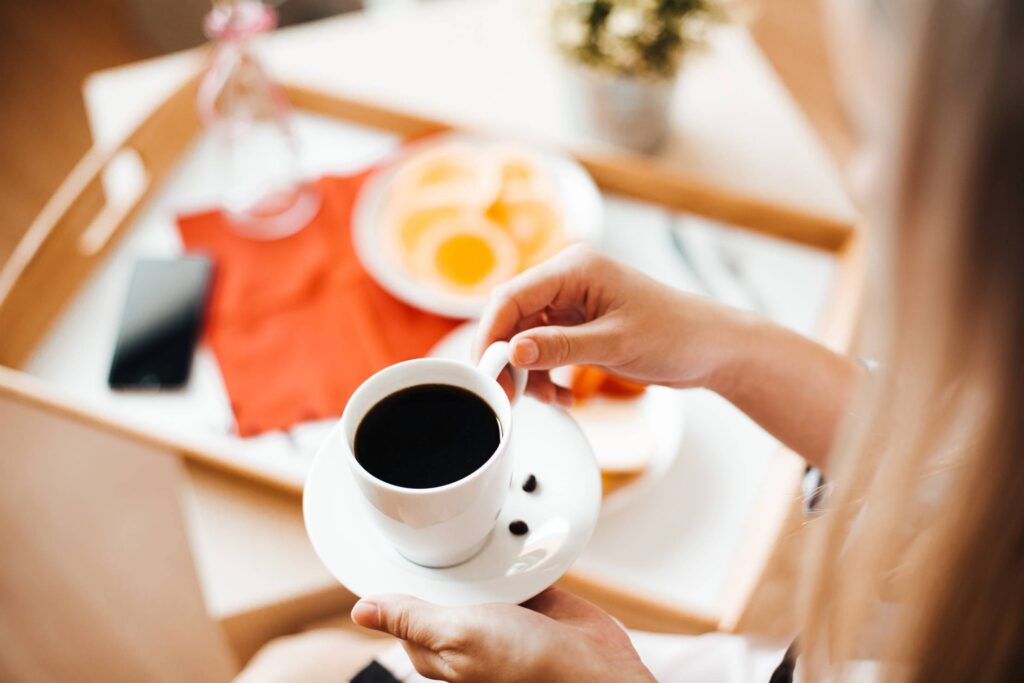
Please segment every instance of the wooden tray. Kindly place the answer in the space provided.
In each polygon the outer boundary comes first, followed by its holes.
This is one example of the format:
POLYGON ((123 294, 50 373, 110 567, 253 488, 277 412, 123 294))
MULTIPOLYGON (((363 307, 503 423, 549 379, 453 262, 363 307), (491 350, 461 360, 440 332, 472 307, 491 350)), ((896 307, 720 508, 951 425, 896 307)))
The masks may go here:
MULTIPOLYGON (((0 387, 6 393, 80 417, 102 427, 175 450, 187 457, 299 494, 300 487, 248 462, 192 446, 187 440, 153 433, 130 419, 108 415, 83 402, 69 399, 39 380, 17 370, 39 344, 65 306, 153 196, 201 127, 195 112, 196 79, 177 90, 116 147, 91 150, 66 179, 35 220, 0 273, 0 365, 0 387), (108 203, 102 184, 103 172, 125 151, 134 151, 144 169, 147 181, 131 196, 108 203)), ((828 307, 818 332, 819 340, 838 350, 846 350, 855 330, 863 288, 863 247, 861 235, 849 224, 714 187, 685 176, 650 159, 626 154, 570 150, 604 191, 701 216, 818 249, 833 254, 838 263, 828 307)), ((751 543, 732 564, 738 568, 731 582, 728 615, 698 615, 576 571, 566 579, 569 585, 604 604, 635 626, 691 632, 736 627, 796 496, 801 468, 790 458, 769 474, 773 478, 749 534, 751 543)), ((452 129, 446 123, 298 87, 285 87, 295 108, 393 133, 408 138, 452 129)))

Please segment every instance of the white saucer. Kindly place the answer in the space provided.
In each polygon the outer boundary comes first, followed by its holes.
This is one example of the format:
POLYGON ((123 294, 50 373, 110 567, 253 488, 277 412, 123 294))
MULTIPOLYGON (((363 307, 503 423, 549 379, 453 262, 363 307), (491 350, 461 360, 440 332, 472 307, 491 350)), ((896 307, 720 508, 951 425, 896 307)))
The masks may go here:
POLYGON ((335 578, 359 597, 384 593, 406 593, 438 604, 459 605, 494 602, 520 604, 556 582, 579 556, 595 528, 601 501, 600 475, 588 442, 576 424, 565 412, 524 398, 513 409, 515 468, 509 497, 483 550, 464 564, 442 569, 424 568, 405 559, 373 528, 343 453, 341 430, 336 425, 316 455, 306 481, 303 502, 306 529, 316 553, 335 578), (512 520, 526 521, 530 531, 524 536, 513 536, 507 528, 512 520), (536 476, 539 485, 531 495, 520 487, 530 473, 536 476))
MULTIPOLYGON (((473 296, 456 293, 416 277, 405 270, 386 249, 380 234, 386 193, 403 159, 424 149, 453 141, 475 145, 493 145, 493 140, 461 133, 450 133, 433 137, 402 149, 394 161, 372 175, 361 188, 353 210, 352 230, 353 244, 360 262, 377 283, 397 298, 419 309, 452 318, 471 318, 479 316, 487 300, 487 296, 473 296)), ((593 180, 578 162, 569 156, 537 148, 528 148, 529 154, 535 158, 551 178, 557 198, 561 202, 566 234, 573 240, 599 244, 603 223, 603 203, 601 195, 593 180)))
MULTIPOLYGON (((671 468, 681 451, 685 432, 685 397, 682 391, 651 385, 641 397, 627 401, 605 399, 597 397, 584 406, 572 408, 569 412, 578 424, 598 455, 602 454, 601 448, 613 450, 624 442, 645 449, 647 458, 645 468, 634 480, 612 491, 603 501, 600 514, 603 518, 616 514, 643 499, 671 468)), ((459 326, 444 337, 430 350, 429 356, 469 362, 476 322, 472 321, 459 326)), ((543 427, 534 424, 524 425, 520 421, 519 425, 532 432, 543 427)), ((596 459, 601 466, 601 457, 596 459)))

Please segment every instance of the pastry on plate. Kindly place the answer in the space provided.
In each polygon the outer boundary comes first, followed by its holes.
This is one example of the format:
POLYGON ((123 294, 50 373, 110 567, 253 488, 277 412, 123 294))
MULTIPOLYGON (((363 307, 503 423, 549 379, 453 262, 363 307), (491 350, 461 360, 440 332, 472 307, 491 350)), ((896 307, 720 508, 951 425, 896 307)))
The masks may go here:
POLYGON ((641 402, 647 388, 643 385, 617 377, 601 369, 588 366, 577 366, 572 369, 570 387, 576 400, 570 411, 591 444, 601 472, 604 495, 628 485, 642 475, 655 455, 658 444, 654 437, 654 428, 641 402))

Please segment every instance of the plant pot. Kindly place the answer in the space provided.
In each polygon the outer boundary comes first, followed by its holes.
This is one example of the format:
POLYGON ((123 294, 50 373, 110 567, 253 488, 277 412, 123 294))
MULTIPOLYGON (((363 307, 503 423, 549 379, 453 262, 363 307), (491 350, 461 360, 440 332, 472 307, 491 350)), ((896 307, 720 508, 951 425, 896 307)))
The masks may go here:
POLYGON ((675 83, 674 79, 652 80, 617 75, 576 66, 568 71, 569 90, 575 117, 590 136, 640 153, 652 153, 658 151, 668 138, 671 97, 675 83))

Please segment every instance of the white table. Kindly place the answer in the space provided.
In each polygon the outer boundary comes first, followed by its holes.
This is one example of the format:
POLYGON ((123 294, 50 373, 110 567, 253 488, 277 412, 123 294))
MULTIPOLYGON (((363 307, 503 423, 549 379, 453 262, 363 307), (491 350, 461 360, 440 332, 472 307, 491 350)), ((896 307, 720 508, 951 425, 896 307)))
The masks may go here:
MULTIPOLYGON (((408 6, 380 14, 347 16, 280 31, 260 45, 264 58, 278 78, 414 111, 498 134, 586 146, 602 144, 579 137, 562 95, 560 67, 543 39, 543 19, 532 6, 508 0, 463 0, 408 6)), ((647 501, 603 523, 578 567, 716 619, 731 610, 729 567, 745 534, 765 476, 781 456, 774 441, 725 402, 703 391, 686 396, 688 427, 684 456, 647 501)), ((746 32, 738 28, 717 31, 710 52, 693 57, 682 75, 676 96, 674 137, 662 160, 710 181, 826 215, 847 219, 852 213, 835 172, 808 125, 746 32)), ((313 556, 303 533, 297 504, 222 477, 199 474, 189 497, 192 540, 210 611, 224 618, 332 588, 334 583, 313 556)), ((28 367, 30 371, 93 400, 105 400, 95 376, 116 328, 116 312, 133 254, 174 251, 173 210, 201 200, 202 186, 184 177, 155 200, 137 228, 59 321, 28 367), (94 341, 94 362, 75 365, 64 341, 83 336, 94 341)), ((113 144, 197 65, 197 53, 184 53, 92 75, 83 89, 96 144, 113 144)), ((649 227, 672 219, 659 209, 618 201, 609 205, 610 221, 620 227, 609 234, 621 252, 668 280, 681 277, 668 263, 667 232, 649 227)), ((324 129, 321 121, 307 119, 300 125, 311 153, 305 160, 308 170, 358 166, 394 143, 389 137, 347 128, 324 129)), ((806 282, 786 280, 793 254, 775 254, 754 278, 779 292, 806 289, 806 282)), ((798 255, 814 282, 827 282, 830 273, 822 255, 798 255)), ((812 327, 816 313, 812 303, 795 312, 775 311, 796 327, 812 327)), ((214 396, 220 391, 214 368, 198 391, 214 396)), ((122 192, 125 178, 107 177, 109 192, 122 192)), ((683 275, 675 284, 693 286, 683 275)))

